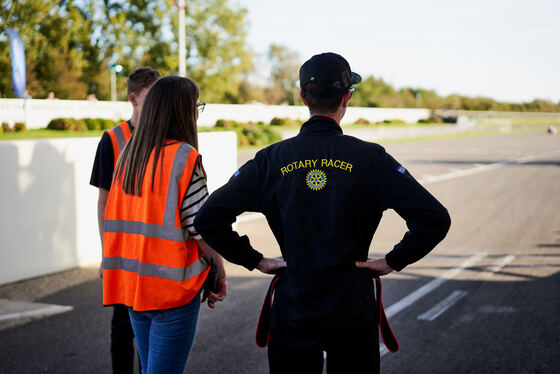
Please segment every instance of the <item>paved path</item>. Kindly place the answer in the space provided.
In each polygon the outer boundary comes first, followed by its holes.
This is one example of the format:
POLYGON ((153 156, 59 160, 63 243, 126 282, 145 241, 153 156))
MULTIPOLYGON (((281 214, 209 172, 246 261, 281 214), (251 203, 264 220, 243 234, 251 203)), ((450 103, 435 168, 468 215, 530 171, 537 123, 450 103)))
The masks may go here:
MULTIPOLYGON (((560 373, 560 218, 558 211, 560 205, 560 137, 543 134, 485 136, 459 139, 386 144, 387 150, 449 208, 453 222, 449 235, 428 257, 397 274, 392 274, 384 280, 384 303, 402 350, 395 355, 382 351, 382 373, 560 373)), ((27 319, 19 325, 0 323, 0 373, 110 373, 109 338, 110 310, 101 307, 101 285, 94 268, 84 268, 0 288, 0 299, 29 301, 73 307, 70 311, 43 318, 27 319)), ((203 307, 196 341, 187 370, 191 373, 267 373, 266 351, 254 346, 254 331, 262 299, 270 278, 228 264, 230 291, 228 299, 213 311, 203 307)), ((407 227, 396 214, 387 211, 370 249, 372 255, 381 256, 401 238, 407 227)), ((280 253, 264 219, 249 215, 237 228, 250 236, 255 246, 269 256, 280 253)), ((240 158, 252 156, 245 152, 240 158)))

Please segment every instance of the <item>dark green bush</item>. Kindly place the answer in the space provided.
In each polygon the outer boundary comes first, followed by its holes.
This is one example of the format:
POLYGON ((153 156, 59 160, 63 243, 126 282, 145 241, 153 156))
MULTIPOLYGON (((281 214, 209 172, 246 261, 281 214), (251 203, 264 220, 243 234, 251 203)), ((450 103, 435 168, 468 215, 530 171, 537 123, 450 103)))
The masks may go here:
POLYGON ((240 128, 244 127, 244 124, 231 120, 218 119, 216 122, 215 127, 231 130, 230 129, 240 128))
POLYGON ((386 124, 406 124, 406 122, 402 120, 398 119, 392 119, 388 120, 385 120, 381 123, 386 124))
POLYGON ((47 129, 60 130, 76 131, 97 130, 105 130, 110 129, 117 125, 119 122, 107 119, 99 118, 73 119, 75 118, 57 118, 52 120, 51 120, 47 126, 47 129))
POLYGON ((108 130, 116 126, 122 122, 123 122, 123 120, 113 121, 115 120, 105 119, 98 119, 101 123, 101 129, 104 130, 108 130))
POLYGON ((420 124, 431 123, 442 123, 443 121, 443 119, 439 116, 434 113, 434 111, 432 111, 430 116, 427 118, 418 120, 419 125, 420 124))
POLYGON ((362 125, 366 125, 370 124, 370 121, 366 119, 362 118, 359 118, 356 122, 355 120, 355 124, 362 125))
POLYGON ((281 135, 274 131, 269 127, 265 125, 266 126, 261 126, 247 127, 242 130, 241 137, 238 133, 238 143, 242 143, 242 145, 268 145, 281 140, 281 135))
POLYGON ((13 128, 15 132, 20 132, 25 131, 27 130, 26 125, 25 123, 21 122, 17 122, 14 124, 14 128, 13 128))
POLYGON ((277 126, 283 126, 285 122, 285 119, 283 118, 275 117, 270 121, 270 125, 277 126))
POLYGON ((89 130, 107 130, 112 128, 122 121, 114 121, 109 119, 99 118, 88 118, 84 119, 84 123, 85 122, 88 129, 89 130))
POLYGON ((251 122, 243 123, 230 120, 225 120, 221 119, 217 121, 215 126, 211 128, 205 128, 199 127, 199 131, 232 131, 236 132, 238 145, 244 146, 257 145, 267 145, 281 140, 280 134, 270 127, 262 122, 255 123, 251 122))
POLYGON ((70 119, 69 118, 70 126, 69 130, 74 131, 87 131, 88 129, 86 124, 84 120, 82 119, 72 119, 74 118, 70 119))
POLYGON ((47 126, 47 129, 56 130, 69 130, 70 126, 69 121, 69 119, 65 118, 56 118, 51 120, 47 126))
POLYGON ((0 132, 5 133, 10 132, 11 130, 10 125, 6 122, 2 122, 0 132))
POLYGON ((288 118, 283 118, 275 117, 270 121, 270 125, 275 126, 300 126, 301 122, 300 121, 288 118))
POLYGON ((85 117, 84 122, 86 125, 88 130, 102 130, 101 123, 98 118, 86 118, 85 117))

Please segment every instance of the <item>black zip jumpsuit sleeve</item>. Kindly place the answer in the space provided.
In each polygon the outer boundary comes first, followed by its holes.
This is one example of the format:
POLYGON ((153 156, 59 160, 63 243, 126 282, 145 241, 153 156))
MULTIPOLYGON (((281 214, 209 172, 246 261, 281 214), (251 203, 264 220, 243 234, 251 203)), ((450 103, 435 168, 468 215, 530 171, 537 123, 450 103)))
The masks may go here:
POLYGON ((377 192, 379 201, 383 210, 392 209, 405 220, 408 230, 402 239, 386 256, 387 263, 395 270, 400 271, 406 266, 421 259, 445 237, 450 226, 450 217, 445 207, 414 179, 411 174, 390 155, 383 150, 380 157, 377 180, 379 181, 377 192))
POLYGON ((252 247, 247 236, 239 236, 232 228, 232 224, 236 221, 236 217, 240 214, 247 211, 260 212, 260 185, 254 181, 259 180, 259 172, 258 161, 253 159, 237 170, 228 183, 213 193, 199 212, 194 221, 195 227, 209 245, 214 248, 228 261, 244 266, 249 270, 253 270, 264 256, 252 247))

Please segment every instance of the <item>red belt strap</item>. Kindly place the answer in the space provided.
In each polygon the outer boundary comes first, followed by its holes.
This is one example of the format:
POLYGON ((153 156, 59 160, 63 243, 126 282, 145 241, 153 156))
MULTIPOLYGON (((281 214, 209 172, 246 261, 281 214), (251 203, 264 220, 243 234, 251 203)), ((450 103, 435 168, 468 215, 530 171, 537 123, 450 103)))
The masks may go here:
POLYGON ((272 297, 278 281, 281 277, 282 272, 278 272, 273 278, 271 282, 263 303, 257 326, 256 334, 255 338, 257 346, 264 348, 268 345, 269 339, 269 320, 272 303, 272 297))
POLYGON ((395 353, 399 350, 399 345, 397 340, 391 328, 385 313, 384 307, 382 301, 382 290, 381 281, 379 277, 373 277, 376 286, 378 305, 379 303, 379 325, 382 338, 383 342, 386 347, 390 352, 395 353))
MULTIPOLYGON (((257 326, 256 334, 255 338, 257 346, 263 348, 267 346, 269 341, 269 320, 272 303, 272 298, 278 281, 281 277, 281 273, 277 273, 274 277, 271 282, 263 303, 257 326)), ((381 280, 377 277, 372 277, 375 281, 376 289, 378 297, 379 311, 379 322, 380 330, 384 345, 390 352, 395 353, 399 350, 399 345, 395 336, 388 322, 382 302, 382 293, 381 280)))

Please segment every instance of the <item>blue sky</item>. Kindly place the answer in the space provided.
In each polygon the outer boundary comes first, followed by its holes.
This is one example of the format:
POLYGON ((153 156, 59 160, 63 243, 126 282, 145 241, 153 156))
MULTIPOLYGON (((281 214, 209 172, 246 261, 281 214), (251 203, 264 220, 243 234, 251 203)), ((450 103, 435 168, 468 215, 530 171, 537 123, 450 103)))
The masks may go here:
POLYGON ((486 96, 499 100, 512 102, 529 101, 538 98, 560 102, 560 1, 548 0, 471 0, 467 1, 449 0, 394 0, 390 1, 370 0, 286 0, 280 1, 258 0, 233 0, 248 9, 250 22, 248 42, 256 53, 264 55, 270 43, 281 44, 297 52, 303 62, 314 54, 327 51, 340 53, 349 61, 352 69, 363 76, 373 75, 382 78, 397 87, 407 86, 434 89, 441 95, 456 93, 469 96, 486 96))

